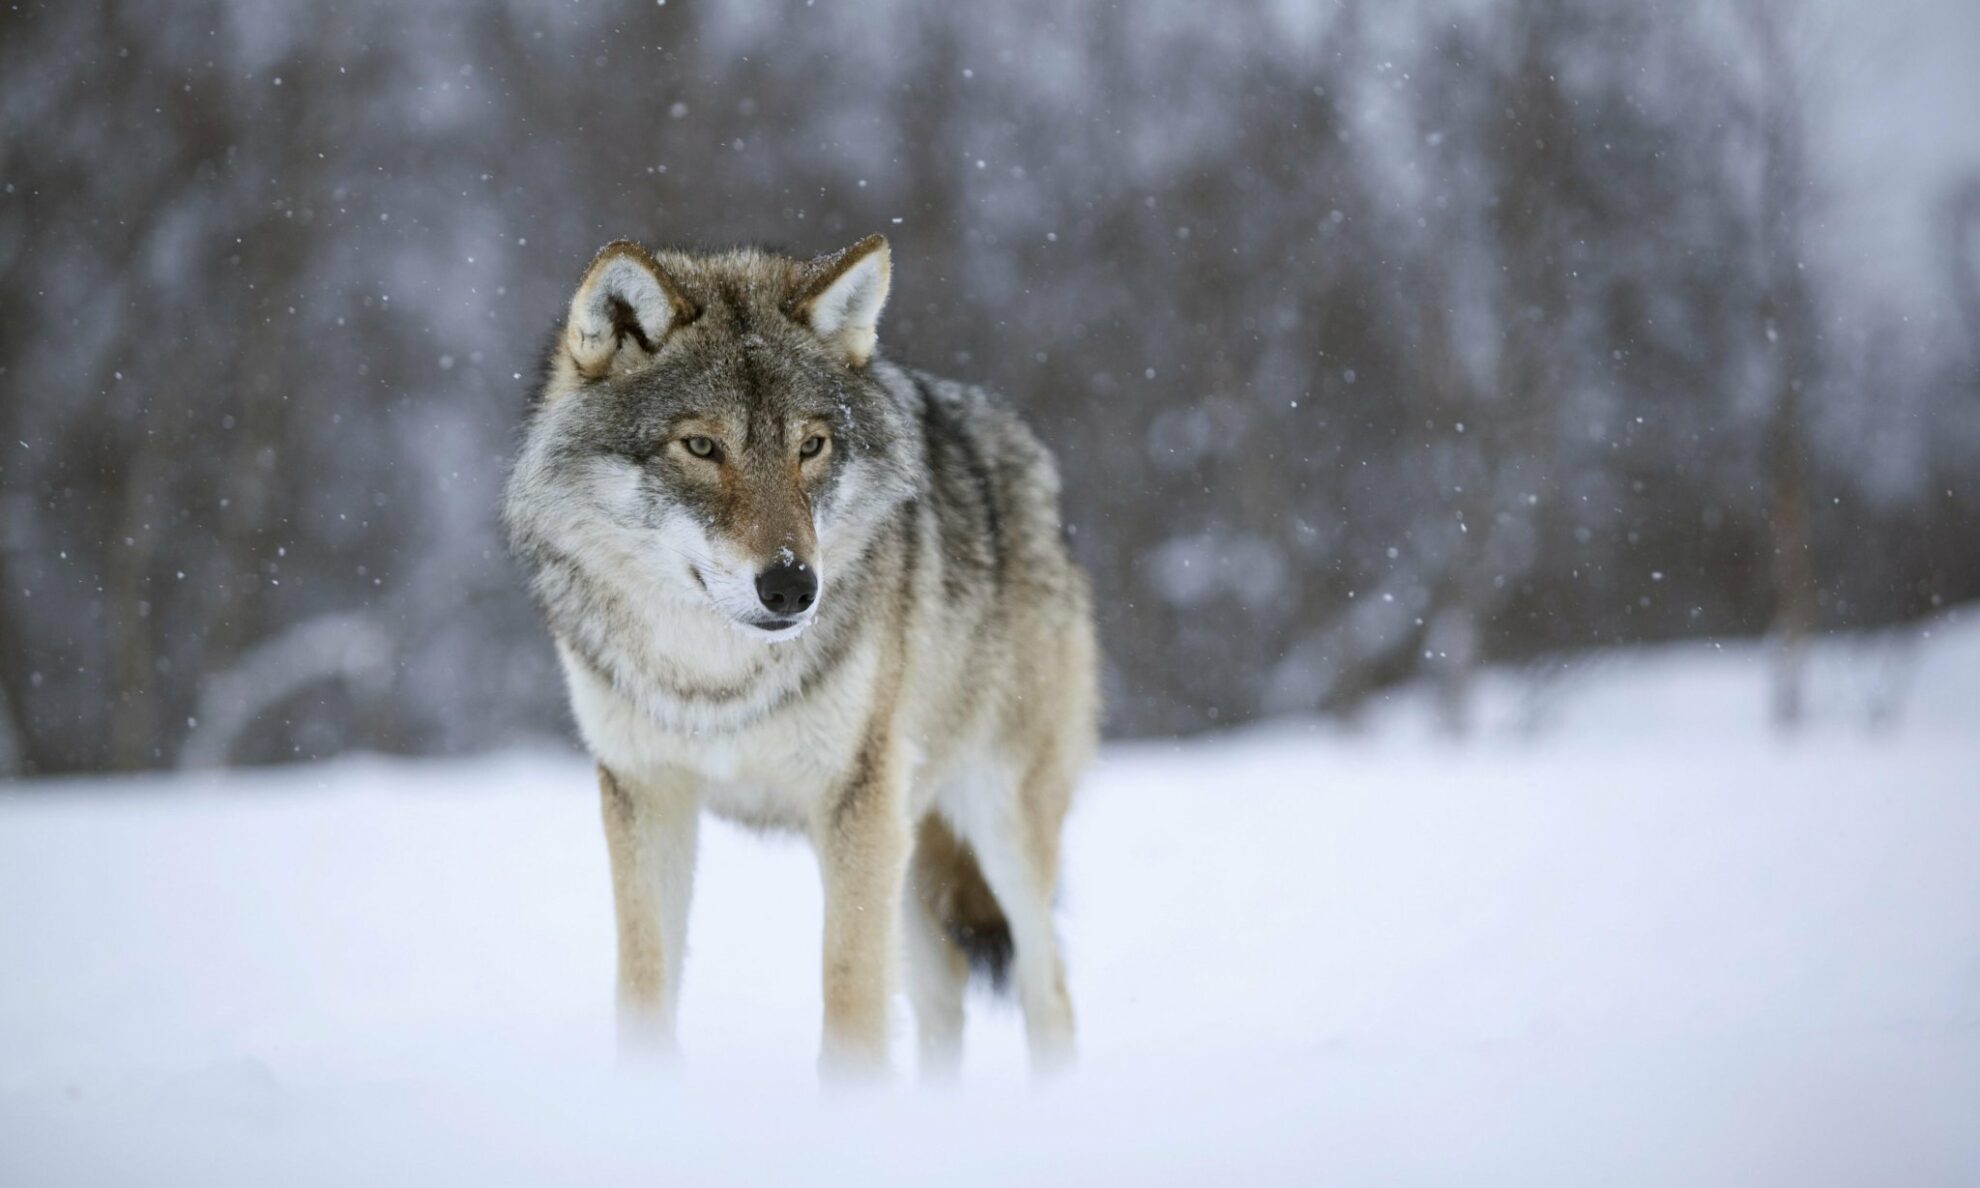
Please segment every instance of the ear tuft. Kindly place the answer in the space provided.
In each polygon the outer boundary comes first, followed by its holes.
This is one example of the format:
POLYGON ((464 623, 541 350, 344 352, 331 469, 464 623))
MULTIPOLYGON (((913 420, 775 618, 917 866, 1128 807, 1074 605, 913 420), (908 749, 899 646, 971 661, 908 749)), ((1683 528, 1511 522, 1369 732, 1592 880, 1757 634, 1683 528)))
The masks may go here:
POLYGON ((818 258, 806 265, 799 292, 790 304, 791 312, 842 353, 850 366, 863 366, 870 357, 876 342, 877 321, 888 295, 890 280, 890 255, 886 239, 877 233, 838 253, 818 258))
POLYGON ((643 246, 623 239, 607 245, 595 256, 571 301, 565 332, 565 347, 582 377, 595 380, 613 370, 641 362, 652 355, 670 330, 691 320, 700 312, 643 246))

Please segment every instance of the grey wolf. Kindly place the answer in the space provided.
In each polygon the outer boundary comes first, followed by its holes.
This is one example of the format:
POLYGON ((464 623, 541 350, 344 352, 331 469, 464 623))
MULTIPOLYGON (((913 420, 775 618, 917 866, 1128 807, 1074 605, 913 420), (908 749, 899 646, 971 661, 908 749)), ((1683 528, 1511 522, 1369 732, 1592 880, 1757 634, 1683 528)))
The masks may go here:
POLYGON ((1097 655, 1087 582, 1065 547, 1056 465, 1037 437, 994 395, 893 364, 875 346, 891 279, 888 243, 874 235, 843 251, 806 261, 755 248, 700 255, 613 242, 585 270, 551 350, 506 495, 505 521, 560 656, 574 718, 597 766, 617 921, 619 1031, 628 1047, 672 1050, 701 810, 810 839, 823 880, 823 1069, 858 1073, 886 1068, 888 1002, 904 960, 924 1071, 952 1071, 960 1057, 964 988, 973 968, 1015 987, 1036 1067, 1069 1059, 1075 1028, 1053 917, 1062 824, 1098 731, 1097 655))

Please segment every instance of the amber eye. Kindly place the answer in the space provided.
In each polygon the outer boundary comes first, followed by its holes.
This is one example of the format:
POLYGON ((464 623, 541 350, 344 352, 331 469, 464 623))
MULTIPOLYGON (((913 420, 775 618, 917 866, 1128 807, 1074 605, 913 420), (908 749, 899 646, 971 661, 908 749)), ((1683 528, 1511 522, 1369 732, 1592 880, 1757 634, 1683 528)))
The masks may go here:
POLYGON ((816 456, 823 450, 826 440, 823 435, 815 434, 802 441, 799 452, 800 457, 808 459, 816 456))
POLYGON ((715 442, 710 437, 697 435, 685 438, 683 444, 690 454, 698 458, 711 459, 717 456, 718 450, 715 442))

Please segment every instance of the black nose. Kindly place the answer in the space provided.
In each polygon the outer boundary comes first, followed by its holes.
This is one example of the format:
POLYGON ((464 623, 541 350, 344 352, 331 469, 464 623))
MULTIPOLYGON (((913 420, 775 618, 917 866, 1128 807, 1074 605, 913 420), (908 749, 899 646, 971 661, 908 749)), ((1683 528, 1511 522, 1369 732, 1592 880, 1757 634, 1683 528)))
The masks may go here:
POLYGON ((818 584, 815 574, 807 565, 793 561, 781 561, 760 572, 756 580, 756 588, 762 605, 775 615, 794 616, 809 610, 816 599, 818 584))

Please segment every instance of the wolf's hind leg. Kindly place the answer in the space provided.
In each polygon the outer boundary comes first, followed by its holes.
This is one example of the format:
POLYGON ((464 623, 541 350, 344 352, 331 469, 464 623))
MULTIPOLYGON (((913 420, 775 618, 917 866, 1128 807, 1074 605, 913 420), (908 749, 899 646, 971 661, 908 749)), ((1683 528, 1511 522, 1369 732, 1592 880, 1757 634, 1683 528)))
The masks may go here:
MULTIPOLYGON (((908 987, 917 1022, 921 1074, 927 1079, 949 1079, 960 1065, 968 962, 949 932, 959 875, 966 853, 936 816, 930 814, 918 828, 910 869, 904 915, 908 987)), ((976 878, 973 868, 966 872, 969 878, 976 878)))
MULTIPOLYGON (((1051 908, 1058 876, 1059 827, 1068 798, 1064 789, 1027 782, 998 794, 982 788, 964 831, 984 878, 1008 920, 1013 948, 1012 965, 1034 1071, 1050 1072, 1072 1063, 1075 1044, 1074 1018, 1051 908)), ((1062 778, 1055 773, 1030 780, 1062 778)))
POLYGON ((941 1080, 952 1078, 960 1067, 964 1018, 964 994, 968 970, 962 953, 946 934, 942 922, 935 916, 932 906, 910 891, 905 909, 905 949, 909 993, 916 1019, 919 1049, 919 1069, 924 1079, 941 1080))
POLYGON ((694 779, 681 771, 637 781, 613 774, 601 765, 598 770, 617 925, 618 970, 617 992, 621 1052, 654 1051, 670 1055, 675 1045, 675 1024, 694 869, 699 807, 694 779))

